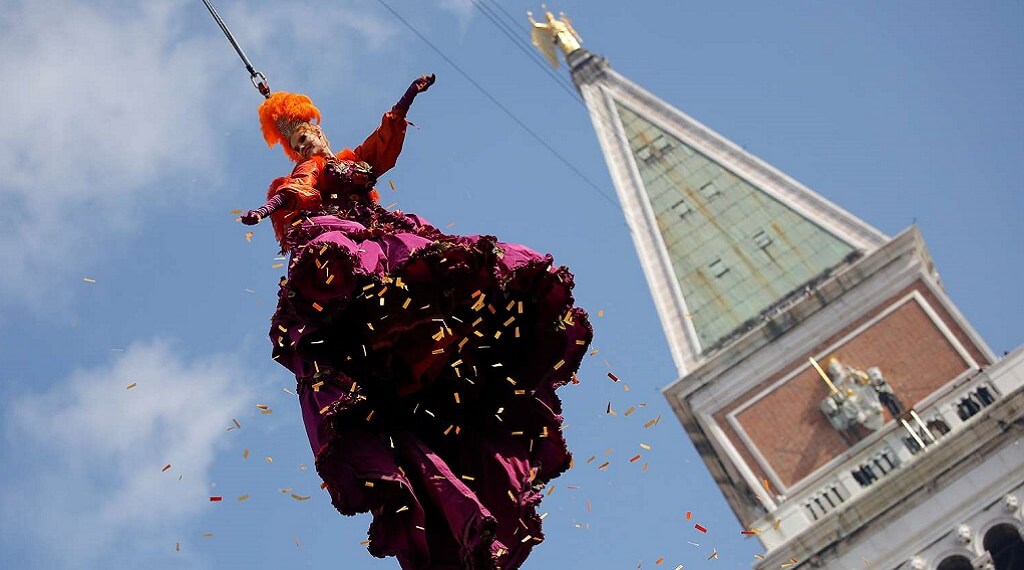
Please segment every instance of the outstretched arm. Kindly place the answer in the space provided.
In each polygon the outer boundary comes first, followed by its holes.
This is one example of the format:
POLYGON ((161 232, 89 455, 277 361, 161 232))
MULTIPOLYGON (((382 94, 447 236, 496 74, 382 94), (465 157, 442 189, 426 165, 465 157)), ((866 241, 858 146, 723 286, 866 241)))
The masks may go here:
POLYGON ((429 74, 414 80, 405 93, 389 112, 384 115, 381 125, 360 145, 353 152, 359 159, 368 163, 373 167, 375 176, 379 177, 394 166, 401 151, 404 140, 407 124, 405 116, 416 95, 425 91, 435 82, 435 75, 429 74))
POLYGON ((266 218, 283 206, 286 199, 284 193, 278 193, 272 197, 262 206, 255 210, 250 210, 241 216, 241 222, 246 225, 257 225, 262 219, 266 218))

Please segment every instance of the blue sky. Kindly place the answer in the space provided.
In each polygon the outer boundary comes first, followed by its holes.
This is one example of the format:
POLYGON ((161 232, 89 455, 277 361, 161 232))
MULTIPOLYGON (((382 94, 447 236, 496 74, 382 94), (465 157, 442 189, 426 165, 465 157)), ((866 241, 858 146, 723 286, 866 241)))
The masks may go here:
MULTIPOLYGON (((319 486, 287 371, 270 360, 266 333, 280 273, 270 226, 259 225, 250 243, 230 212, 259 205, 270 180, 291 168, 282 152, 265 148, 254 111, 260 100, 237 58, 199 0, 11 2, 0 17, 0 225, 0 373, 5 391, 0 410, 0 566, 34 568, 121 567, 182 568, 338 566, 348 569, 398 568, 395 560, 373 560, 361 545, 370 518, 338 516, 319 486)), ((570 13, 589 50, 605 55, 615 69, 891 236, 918 223, 952 298, 998 355, 1021 345, 1024 146, 1023 5, 1009 2, 619 2, 567 0, 551 7, 570 13)), ((597 352, 581 368, 582 384, 564 389, 568 438, 578 462, 544 502, 546 538, 524 567, 654 568, 675 568, 748 568, 759 545, 741 538, 739 526, 659 391, 676 377, 622 214, 534 140, 375 1, 221 0, 219 10, 273 88, 309 93, 323 112, 325 129, 336 147, 360 143, 417 74, 435 71, 438 83, 414 103, 405 151, 381 200, 423 215, 450 232, 492 234, 550 252, 577 273, 577 301, 594 314, 597 352), (710 531, 704 536, 684 520, 687 510, 710 531), (648 403, 628 418, 623 410, 648 403)), ((411 23, 610 196, 613 191, 586 111, 515 47, 467 0, 387 0, 411 23)), ((499 0, 516 18, 539 4, 499 0)))

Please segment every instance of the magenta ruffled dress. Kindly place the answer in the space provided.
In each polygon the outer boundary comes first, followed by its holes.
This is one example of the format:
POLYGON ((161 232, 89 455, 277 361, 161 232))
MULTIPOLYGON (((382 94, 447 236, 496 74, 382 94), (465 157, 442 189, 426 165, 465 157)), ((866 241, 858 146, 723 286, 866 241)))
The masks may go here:
POLYGON ((562 434, 561 404, 555 390, 572 380, 594 334, 585 311, 573 306, 573 275, 550 258, 523 246, 499 242, 492 236, 448 236, 418 216, 389 211, 368 200, 344 201, 299 214, 288 227, 283 242, 291 257, 270 332, 274 359, 295 373, 305 427, 316 459, 316 466, 335 507, 344 515, 372 512, 368 549, 376 557, 396 556, 403 569, 518 568, 543 537, 538 509, 543 486, 570 466, 571 457, 562 434))

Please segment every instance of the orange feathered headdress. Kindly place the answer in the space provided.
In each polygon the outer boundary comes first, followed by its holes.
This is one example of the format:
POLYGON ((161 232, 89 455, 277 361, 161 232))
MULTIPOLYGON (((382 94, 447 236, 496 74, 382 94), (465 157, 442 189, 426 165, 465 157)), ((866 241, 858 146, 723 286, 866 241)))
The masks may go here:
POLYGON ((290 140, 291 134, 299 124, 314 121, 318 124, 321 118, 320 112, 307 95, 290 93, 281 91, 274 93, 260 105, 259 110, 261 129, 268 146, 272 147, 276 144, 281 144, 287 156, 296 162, 301 161, 301 156, 291 149, 290 140))

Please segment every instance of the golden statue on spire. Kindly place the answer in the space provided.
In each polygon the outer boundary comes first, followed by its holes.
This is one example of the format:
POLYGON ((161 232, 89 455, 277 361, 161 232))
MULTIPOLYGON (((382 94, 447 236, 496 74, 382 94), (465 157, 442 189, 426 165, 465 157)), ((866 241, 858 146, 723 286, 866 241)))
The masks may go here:
POLYGON ((565 56, 581 48, 582 39, 573 27, 570 19, 561 11, 557 20, 551 11, 546 10, 546 6, 542 5, 545 10, 546 22, 536 22, 532 12, 526 12, 532 26, 531 31, 531 39, 533 44, 545 57, 553 67, 557 69, 559 64, 555 46, 559 47, 565 56))

